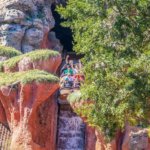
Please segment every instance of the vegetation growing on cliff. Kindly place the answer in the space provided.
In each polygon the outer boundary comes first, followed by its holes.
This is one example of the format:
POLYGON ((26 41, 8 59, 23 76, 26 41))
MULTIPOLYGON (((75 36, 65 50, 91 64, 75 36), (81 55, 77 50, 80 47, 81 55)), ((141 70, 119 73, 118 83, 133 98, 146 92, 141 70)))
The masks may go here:
POLYGON ((71 28, 74 35, 74 50, 78 53, 86 55, 83 59, 84 71, 86 78, 85 82, 81 89, 82 99, 90 99, 94 101, 94 105, 88 109, 86 107, 81 109, 79 113, 85 112, 84 113, 90 123, 100 128, 107 137, 113 137, 116 131, 124 128, 126 122, 128 122, 132 125, 140 125, 146 127, 148 124, 148 119, 150 111, 150 69, 149 71, 150 63, 150 4, 148 0, 140 0, 142 1, 134 0, 125 1, 123 0, 112 1, 98 0, 68 0, 68 4, 65 8, 59 6, 58 11, 66 20, 63 25, 71 28))
POLYGON ((17 56, 23 54, 21 52, 12 47, 1 46, 0 44, 0 56, 7 57, 9 58, 17 56))
POLYGON ((76 91, 72 93, 67 97, 69 98, 67 98, 70 103, 74 103, 80 101, 81 99, 81 92, 80 91, 76 91))
POLYGON ((55 57, 60 55, 59 52, 46 49, 42 50, 41 48, 40 50, 36 50, 22 55, 14 57, 1 63, 0 66, 6 65, 7 67, 11 68, 15 67, 18 62, 24 58, 27 57, 34 61, 39 60, 45 60, 51 57, 55 57))
POLYGON ((22 72, 8 73, 0 73, 0 86, 5 85, 10 85, 16 82, 18 82, 24 84, 34 82, 38 83, 43 82, 58 83, 59 79, 59 78, 47 72, 38 70, 31 70, 22 72))

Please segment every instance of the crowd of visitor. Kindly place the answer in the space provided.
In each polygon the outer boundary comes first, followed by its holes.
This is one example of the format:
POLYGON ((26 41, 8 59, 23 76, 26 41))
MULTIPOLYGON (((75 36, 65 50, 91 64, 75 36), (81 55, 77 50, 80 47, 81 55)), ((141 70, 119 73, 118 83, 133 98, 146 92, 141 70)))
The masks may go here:
POLYGON ((74 63, 73 60, 69 60, 69 56, 67 55, 66 57, 65 64, 61 70, 61 79, 60 84, 61 88, 79 88, 82 82, 84 81, 84 77, 81 71, 82 65, 80 59, 78 62, 74 63))

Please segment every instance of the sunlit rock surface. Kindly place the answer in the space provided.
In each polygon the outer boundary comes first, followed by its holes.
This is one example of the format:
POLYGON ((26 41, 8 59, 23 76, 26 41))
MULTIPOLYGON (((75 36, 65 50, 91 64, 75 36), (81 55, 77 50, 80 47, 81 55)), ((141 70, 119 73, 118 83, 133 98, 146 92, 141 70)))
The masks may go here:
MULTIPOLYGON (((4 138, 11 138, 6 134, 5 136, 6 129, 3 125, 8 124, 11 132, 12 137, 7 145, 11 147, 11 150, 85 150, 150 150, 150 141, 148 137, 147 130, 135 127, 127 126, 124 131, 116 133, 116 135, 110 143, 105 143, 105 137, 95 128, 86 123, 84 123, 85 119, 81 120, 80 116, 78 116, 71 110, 66 109, 64 110, 58 108, 56 92, 59 88, 58 84, 44 83, 37 84, 39 83, 32 83, 23 85, 21 84, 16 84, 11 90, 11 86, 2 86, 0 89, 0 124, 0 128, 0 145, 1 147, 4 138)), ((55 25, 55 21, 52 15, 51 8, 52 3, 65 5, 67 0, 0 0, 0 44, 14 47, 24 53, 32 51, 39 48, 50 48, 61 52, 63 48, 52 29, 55 25)), ((4 72, 19 72, 36 69, 47 71, 51 73, 55 73, 61 62, 61 56, 47 60, 37 61, 32 61, 30 58, 26 57, 19 61, 14 68, 4 67, 4 72)), ((9 58, 0 55, 0 62, 9 58)), ((81 106, 78 103, 76 106, 81 106)), ((75 109, 75 104, 72 108, 75 109)), ((84 105, 84 103, 80 104, 84 105)))
POLYGON ((3 65, 3 71, 6 72, 14 72, 18 71, 20 72, 30 70, 36 69, 46 71, 52 73, 56 73, 57 70, 61 63, 61 55, 58 55, 54 57, 50 57, 46 59, 33 60, 29 57, 28 56, 22 57, 23 58, 19 60, 13 67, 11 65, 11 67, 7 65, 7 63, 3 65))
MULTIPOLYGON (((0 86, 0 122, 4 124, 8 124, 11 132, 10 150, 55 150, 56 145, 57 123, 58 106, 57 104, 56 91, 58 90, 59 86, 58 82, 53 82, 43 81, 38 82, 34 81, 33 82, 24 84, 19 80, 22 80, 18 78, 18 82, 13 83, 9 85, 4 85, 0 86)), ((23 59, 17 64, 18 66, 13 69, 12 72, 21 72, 30 70, 35 69, 43 70, 44 71, 48 71, 52 73, 55 73, 61 62, 61 58, 59 55, 56 58, 50 57, 39 62, 34 61, 34 65, 37 67, 31 68, 33 61, 29 60, 23 59), (49 65, 46 68, 45 64, 49 65)), ((2 71, 7 72, 8 70, 5 69, 2 71)))
POLYGON ((47 150, 49 146, 54 147, 55 141, 55 124, 51 124, 51 121, 55 123, 57 118, 56 119, 55 115, 51 116, 51 114, 58 114, 54 111, 57 111, 57 107, 55 107, 54 100, 55 100, 54 96, 52 96, 58 88, 57 84, 40 83, 40 84, 35 83, 31 83, 31 84, 22 85, 18 85, 18 87, 17 88, 10 91, 10 87, 7 86, 1 87, 0 94, 1 103, 3 104, 3 107, 5 111, 7 120, 12 134, 11 147, 10 145, 11 150, 40 150, 42 149, 47 150), (48 104, 48 99, 50 104, 46 105, 46 103, 48 104), (45 105, 45 110, 43 110, 44 105, 45 105), (46 107, 47 106, 49 106, 47 110, 46 107))
POLYGON ((140 128, 127 125, 125 129, 125 133, 124 138, 122 145, 122 150, 149 150, 150 148, 150 144, 148 136, 148 133, 146 129, 142 129, 140 128))
MULTIPOLYGON (((10 0, 1 0, 0 3, 0 44, 14 47, 19 50, 20 50, 24 53, 29 52, 35 49, 42 47, 46 47, 52 48, 46 45, 45 46, 45 41, 48 40, 48 34, 50 30, 54 27, 55 23, 51 10, 52 0, 10 0)), ((49 43, 51 42, 46 42, 49 43)))

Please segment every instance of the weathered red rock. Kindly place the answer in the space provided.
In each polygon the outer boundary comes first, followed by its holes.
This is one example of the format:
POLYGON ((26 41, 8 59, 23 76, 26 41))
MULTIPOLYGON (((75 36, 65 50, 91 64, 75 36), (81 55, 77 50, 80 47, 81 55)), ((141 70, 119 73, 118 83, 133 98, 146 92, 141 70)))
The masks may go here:
POLYGON ((5 111, 2 105, 1 100, 0 103, 0 122, 6 124, 7 122, 5 111))
POLYGON ((133 149, 133 150, 137 149, 142 150, 149 150, 150 148, 150 142, 148 136, 147 131, 148 130, 135 127, 130 126, 126 126, 124 133, 124 135, 122 132, 118 132, 115 137, 110 143, 106 143, 104 139, 104 137, 96 128, 92 127, 91 127, 87 125, 86 132, 86 150, 129 150, 133 149))
POLYGON ((138 149, 144 150, 148 150, 150 149, 149 144, 148 138, 148 134, 146 129, 142 129, 140 128, 127 125, 125 129, 125 133, 122 146, 122 150, 138 149))
POLYGON ((117 150, 117 146, 116 139, 118 138, 114 138, 114 140, 113 140, 109 143, 106 142, 104 138, 105 138, 97 129, 93 127, 87 126, 86 131, 86 148, 84 149, 89 150, 117 150))
POLYGON ((24 71, 36 69, 42 70, 52 73, 56 73, 56 72, 58 68, 61 63, 61 55, 59 55, 55 57, 50 57, 49 59, 43 60, 38 60, 34 61, 29 58, 30 57, 25 57, 17 63, 14 67, 10 67, 4 66, 4 72, 15 72, 20 71, 18 72, 24 71))
POLYGON ((47 32, 47 34, 45 34, 45 35, 42 42, 41 43, 40 48, 45 49, 47 48, 58 51, 58 52, 62 52, 63 48, 63 47, 60 42, 56 37, 55 32, 47 32))
POLYGON ((86 145, 85 143, 86 147, 84 148, 87 150, 93 150, 94 149, 95 150, 95 146, 97 138, 95 134, 95 128, 91 127, 87 125, 86 128, 85 136, 86 140, 85 138, 86 145))
POLYGON ((51 146, 51 150, 55 149, 56 130, 57 117, 56 119, 57 109, 57 105, 55 105, 54 92, 59 88, 58 84, 43 83, 39 83, 39 84, 32 82, 34 83, 23 85, 19 84, 17 89, 12 89, 8 96, 6 92, 8 88, 8 92, 9 91, 9 87, 1 87, 0 96, 1 101, 6 113, 7 120, 12 133, 11 150, 49 150, 51 146), (43 112, 42 109, 44 107, 44 103, 45 104, 47 108, 43 112), (45 103, 47 102, 48 106, 45 103))
POLYGON ((49 42, 48 35, 48 31, 44 36, 40 46, 40 48, 44 49, 48 48, 52 48, 50 47, 49 46, 49 42))

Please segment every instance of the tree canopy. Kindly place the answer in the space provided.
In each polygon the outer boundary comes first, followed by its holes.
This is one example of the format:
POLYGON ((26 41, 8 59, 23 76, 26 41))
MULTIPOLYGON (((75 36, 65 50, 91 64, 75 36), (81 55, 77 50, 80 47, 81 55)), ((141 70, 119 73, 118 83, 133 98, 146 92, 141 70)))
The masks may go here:
POLYGON ((87 121, 97 127, 108 137, 113 137, 116 131, 124 128, 126 121, 132 125, 139 125, 145 127, 147 127, 149 123, 148 117, 150 113, 150 39, 150 1, 148 0, 105 0, 68 0, 66 7, 59 6, 57 9, 61 16, 67 20, 63 24, 63 25, 72 29, 74 40, 74 49, 77 53, 84 54, 84 58, 82 60, 84 66, 83 70, 86 78, 84 83, 81 88, 82 97, 85 101, 89 99, 93 100, 94 103, 86 107, 81 108, 77 111, 87 117, 87 121))

